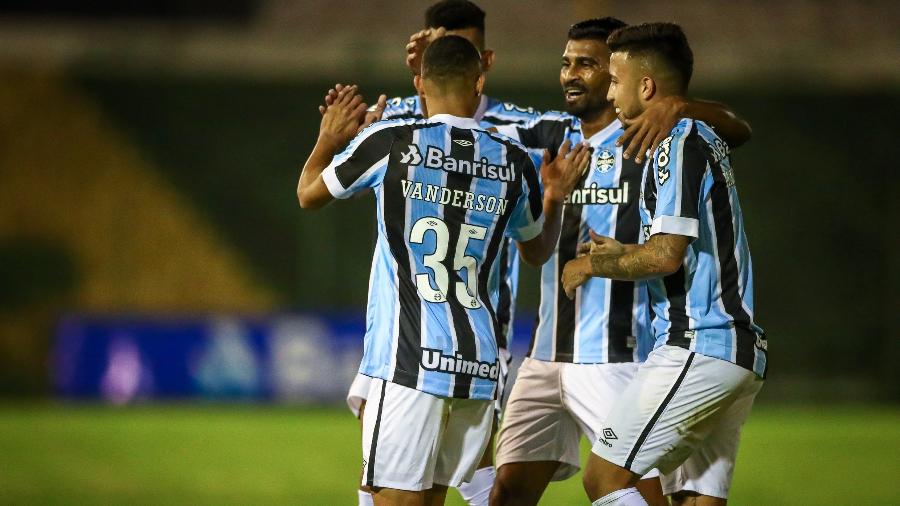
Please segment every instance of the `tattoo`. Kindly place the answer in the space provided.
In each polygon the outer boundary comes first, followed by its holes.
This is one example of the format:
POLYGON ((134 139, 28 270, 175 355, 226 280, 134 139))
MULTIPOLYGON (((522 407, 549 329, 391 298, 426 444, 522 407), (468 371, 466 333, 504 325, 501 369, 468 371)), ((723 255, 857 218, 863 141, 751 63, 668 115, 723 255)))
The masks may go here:
POLYGON ((626 253, 618 254, 595 254, 590 256, 591 274, 596 276, 619 280, 637 280, 653 278, 667 275, 676 270, 683 260, 685 251, 689 242, 689 237, 667 234, 656 234, 647 243, 626 249, 626 253))

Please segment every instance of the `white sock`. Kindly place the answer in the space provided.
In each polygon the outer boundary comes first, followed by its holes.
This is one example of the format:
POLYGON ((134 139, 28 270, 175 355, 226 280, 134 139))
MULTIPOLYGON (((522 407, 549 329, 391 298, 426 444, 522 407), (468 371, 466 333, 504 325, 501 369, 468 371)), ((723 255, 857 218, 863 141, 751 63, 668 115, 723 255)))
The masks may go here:
POLYGON ((627 489, 619 490, 609 494, 593 502, 591 506, 649 506, 640 494, 640 493, 636 488, 632 487, 627 489))
POLYGON ((358 494, 358 506, 374 506, 374 502, 371 493, 361 490, 357 490, 358 494))
POLYGON ((458 491, 469 506, 487 506, 489 502, 489 496, 495 480, 496 473, 494 466, 477 469, 472 479, 470 482, 463 483, 458 487, 458 491))

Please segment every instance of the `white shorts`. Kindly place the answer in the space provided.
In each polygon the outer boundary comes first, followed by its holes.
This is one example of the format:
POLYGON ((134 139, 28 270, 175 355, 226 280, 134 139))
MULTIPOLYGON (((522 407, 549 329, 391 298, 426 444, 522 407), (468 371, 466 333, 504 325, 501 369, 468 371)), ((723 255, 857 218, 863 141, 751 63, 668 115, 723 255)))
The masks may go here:
POLYGON ((362 453, 364 457, 362 484, 372 487, 381 487, 411 491, 428 490, 435 484, 456 487, 471 480, 478 464, 490 440, 494 404, 487 400, 478 400, 443 398, 373 377, 363 418, 362 453))
MULTIPOLYGON (((723 488, 726 493, 731 480, 731 472, 736 454, 739 431, 763 382, 752 372, 729 362, 701 355, 682 348, 667 345, 653 351, 612 409, 593 448, 593 452, 604 459, 641 475, 656 466, 664 475, 671 474, 694 454, 699 455, 685 471, 688 478, 699 478, 704 461, 715 462, 722 458, 729 462, 727 476, 718 476, 715 482, 728 484, 723 488)), ((676 475, 671 483, 672 488, 678 486, 676 475)), ((706 470, 716 475, 716 469, 706 470)))
MULTIPOLYGON (((637 363, 579 364, 544 361, 526 358, 520 367, 507 404, 498 438, 496 464, 498 468, 507 463, 542 461, 559 461, 560 465, 552 480, 564 480, 577 473, 580 468, 579 444, 582 434, 594 441, 612 405, 630 382, 638 369, 637 363)), ((653 471, 645 477, 655 477, 658 473, 653 471)))
MULTIPOLYGON (((356 418, 359 418, 359 413, 362 403, 366 401, 370 387, 373 378, 360 373, 357 373, 351 385, 347 395, 346 401, 349 408, 356 418)), ((511 354, 504 348, 499 348, 500 375, 498 380, 495 407, 498 419, 502 410, 504 398, 504 394, 509 372, 509 366, 511 362, 511 354)))
POLYGON ((661 477, 664 494, 669 495, 681 491, 691 491, 703 495, 727 499, 732 481, 734 468, 742 427, 750 412, 756 393, 761 385, 762 381, 757 384, 756 391, 746 393, 737 399, 725 412, 720 422, 688 458, 674 471, 661 477))

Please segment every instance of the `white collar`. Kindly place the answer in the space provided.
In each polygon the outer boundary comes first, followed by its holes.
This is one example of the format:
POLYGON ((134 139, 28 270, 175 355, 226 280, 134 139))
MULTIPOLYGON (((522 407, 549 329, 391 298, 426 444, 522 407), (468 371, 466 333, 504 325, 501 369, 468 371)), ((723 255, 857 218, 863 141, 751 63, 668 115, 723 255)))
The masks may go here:
POLYGON ((481 127, 477 121, 472 118, 460 117, 448 114, 437 114, 428 118, 428 123, 433 123, 438 122, 447 124, 458 128, 473 129, 480 129, 481 127))
MULTIPOLYGON (((607 139, 611 135, 622 127, 621 121, 617 118, 612 122, 608 125, 599 131, 594 134, 588 139, 585 140, 592 145, 596 142, 601 143, 607 139)), ((581 128, 581 125, 578 126, 581 128)))

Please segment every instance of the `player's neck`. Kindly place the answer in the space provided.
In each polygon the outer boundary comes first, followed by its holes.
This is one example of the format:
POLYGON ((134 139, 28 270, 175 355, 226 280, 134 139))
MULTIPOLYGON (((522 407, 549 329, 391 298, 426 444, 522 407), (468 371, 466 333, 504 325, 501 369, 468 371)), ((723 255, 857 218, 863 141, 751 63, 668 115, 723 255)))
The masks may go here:
POLYGON ((616 119, 615 107, 609 106, 595 112, 596 113, 588 114, 578 117, 581 121, 581 128, 583 137, 587 139, 608 126, 616 119))
POLYGON ((474 102, 469 99, 461 99, 454 97, 444 97, 432 96, 427 99, 427 112, 429 117, 439 114, 447 114, 459 117, 473 118, 478 107, 478 101, 474 102))

